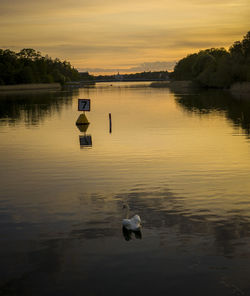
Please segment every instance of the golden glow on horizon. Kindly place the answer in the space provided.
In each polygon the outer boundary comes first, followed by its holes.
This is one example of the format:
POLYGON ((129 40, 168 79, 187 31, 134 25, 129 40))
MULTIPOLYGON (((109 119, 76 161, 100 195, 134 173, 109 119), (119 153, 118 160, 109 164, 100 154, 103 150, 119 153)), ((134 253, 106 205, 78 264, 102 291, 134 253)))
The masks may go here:
POLYGON ((169 62, 168 68, 172 67, 174 62, 190 53, 206 48, 215 47, 229 47, 235 40, 240 40, 249 30, 249 23, 250 9, 248 0, 222 0, 218 3, 214 0, 207 1, 199 0, 178 0, 173 3, 169 0, 129 0, 125 1, 117 0, 64 0, 44 1, 18 0, 9 1, 0 0, 0 13, 1 39, 0 48, 9 48, 13 50, 19 50, 26 47, 31 47, 55 58, 66 59, 78 69, 93 68, 106 69, 129 69, 135 67, 139 69, 138 65, 145 63, 154 70, 156 61, 169 62))

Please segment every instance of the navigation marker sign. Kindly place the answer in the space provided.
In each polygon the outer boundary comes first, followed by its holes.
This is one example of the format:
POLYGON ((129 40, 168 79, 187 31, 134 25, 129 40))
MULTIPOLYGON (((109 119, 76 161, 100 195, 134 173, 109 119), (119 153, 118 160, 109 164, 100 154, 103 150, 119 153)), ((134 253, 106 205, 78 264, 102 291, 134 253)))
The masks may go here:
POLYGON ((78 99, 78 111, 90 111, 90 99, 78 99))
POLYGON ((78 99, 78 111, 83 111, 83 113, 79 115, 79 116, 76 122, 76 125, 88 125, 89 123, 89 122, 85 114, 85 111, 90 111, 90 99, 78 99))

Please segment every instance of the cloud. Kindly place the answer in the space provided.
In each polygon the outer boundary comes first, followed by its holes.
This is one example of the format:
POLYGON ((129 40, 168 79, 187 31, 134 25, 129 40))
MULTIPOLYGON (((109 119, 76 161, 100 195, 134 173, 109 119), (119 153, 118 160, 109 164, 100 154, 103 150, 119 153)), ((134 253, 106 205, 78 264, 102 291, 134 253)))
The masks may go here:
POLYGON ((146 62, 139 65, 134 66, 130 67, 129 66, 120 68, 79 68, 78 70, 82 72, 87 72, 95 74, 98 73, 118 73, 116 72, 125 73, 133 73, 147 71, 161 71, 172 70, 174 66, 176 63, 176 61, 165 61, 159 62, 161 61, 158 61, 154 62, 146 62))
POLYGON ((160 71, 171 70, 174 66, 176 63, 176 61, 158 61, 154 62, 146 62, 137 66, 131 67, 130 70, 131 72, 148 71, 160 71))
POLYGON ((225 47, 242 38, 249 28, 249 14, 250 10, 248 0, 177 0, 173 2, 169 0, 55 0, 0 0, 0 20, 1 34, 0 47, 19 48, 31 47, 51 56, 69 60, 75 67, 80 68, 120 69, 128 69, 138 71, 146 69, 157 69, 158 65, 156 61, 173 61, 178 60, 187 54, 202 49, 212 47, 225 47))

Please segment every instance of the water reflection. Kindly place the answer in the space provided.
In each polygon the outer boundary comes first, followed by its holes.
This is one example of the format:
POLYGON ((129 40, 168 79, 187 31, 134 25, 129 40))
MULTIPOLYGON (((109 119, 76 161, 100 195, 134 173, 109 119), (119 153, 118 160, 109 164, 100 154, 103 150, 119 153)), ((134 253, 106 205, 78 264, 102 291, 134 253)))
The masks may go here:
POLYGON ((250 236, 250 216, 246 215, 243 210, 238 212, 230 211, 224 214, 216 214, 210 211, 210 205, 206 208, 201 205, 200 208, 192 208, 185 203, 185 198, 173 193, 167 188, 161 188, 149 190, 135 190, 136 188, 131 189, 131 191, 126 193, 120 194, 116 198, 127 201, 130 205, 132 211, 140 213, 145 219, 143 223, 145 229, 150 229, 157 233, 160 233, 162 246, 169 242, 168 235, 174 231, 180 237, 171 242, 176 243, 179 247, 184 248, 189 244, 193 244, 197 238, 204 240, 204 245, 207 249, 206 252, 212 252, 218 255, 222 255, 229 258, 243 256, 250 259, 250 253, 247 251, 248 247, 248 239, 250 236))
POLYGON ((79 138, 80 148, 91 147, 92 147, 92 136, 90 134, 86 134, 87 131, 89 126, 89 122, 88 124, 76 124, 77 128, 83 133, 83 135, 79 135, 79 138))
POLYGON ((14 125, 18 122, 24 122, 26 126, 33 125, 37 125, 47 117, 51 117, 56 113, 60 113, 63 107, 72 105, 72 99, 79 91, 74 89, 74 91, 56 92, 30 92, 8 93, 0 94, 0 125, 14 125))
POLYGON ((61 112, 35 129, 20 128, 18 133, 11 127, 6 126, 1 134, 1 160, 0 251, 0 295, 118 295, 128 295, 131 291, 144 295, 193 295, 216 296, 250 294, 249 276, 250 268, 250 228, 249 175, 249 143, 242 137, 232 137, 232 127, 224 117, 230 118, 230 122, 238 122, 238 126, 247 126, 248 103, 214 92, 198 94, 175 95, 176 99, 167 90, 142 88, 127 89, 109 87, 89 90, 93 103, 90 126, 75 126, 75 119, 77 115, 76 98, 72 101, 73 94, 52 95, 48 103, 38 96, 21 96, 8 102, 0 110, 5 125, 12 118, 15 123, 24 120, 31 103, 35 122, 39 123, 48 116, 61 112), (137 214, 142 217, 143 233, 131 232, 121 228, 124 211, 122 207, 124 203, 129 204, 131 215, 137 214), (115 130, 108 136, 107 124, 109 111, 114 116, 115 130), (79 150, 79 142, 92 143, 91 133, 94 138, 95 148, 83 151, 79 150), (220 147, 215 140, 213 149, 206 144, 212 143, 215 131, 219 138, 226 136, 220 147), (11 132, 15 137, 19 149, 12 149, 11 132), (225 149, 232 141, 236 144, 230 151, 225 149), (201 116, 189 116, 191 111, 201 116), (203 116, 212 112, 217 116, 203 116), (62 105, 70 108, 61 110, 62 105))
POLYGON ((80 125, 76 125, 79 131, 83 133, 87 133, 86 132, 89 126, 89 124, 84 124, 80 125))
POLYGON ((92 147, 92 136, 90 135, 79 135, 79 139, 80 145, 81 148, 88 147, 92 147))
POLYGON ((201 210, 191 210, 185 204, 185 198, 175 193, 167 186, 147 188, 143 186, 136 186, 123 193, 119 192, 110 195, 103 193, 90 194, 84 193, 79 197, 79 216, 76 223, 70 223, 63 231, 53 227, 52 232, 48 233, 38 241, 34 240, 25 241, 20 244, 18 250, 9 246, 3 241, 1 245, 3 250, 9 254, 1 263, 2 270, 9 270, 9 275, 1 278, 0 292, 4 295, 67 295, 80 293, 99 295, 103 293, 111 295, 126 295, 140 283, 140 292, 144 295, 152 295, 149 283, 155 282, 154 292, 159 296, 162 291, 166 292, 173 289, 171 295, 184 295, 184 290, 178 284, 180 280, 189 292, 196 290, 198 295, 211 295, 211 291, 204 293, 204 287, 208 287, 212 280, 215 289, 213 295, 248 295, 249 289, 248 281, 250 253, 248 247, 250 232, 250 221, 242 214, 237 214, 228 213, 227 217, 218 215, 213 217, 201 210), (137 212, 145 218, 143 240, 140 243, 141 232, 134 233, 122 228, 122 239, 120 223, 123 212, 122 205, 125 201, 129 202, 131 212, 137 212), (137 280, 129 285, 124 285, 120 294, 120 284, 131 279, 131 274, 137 276, 137 280), (242 294, 234 294, 235 290, 242 291, 242 294), (124 240, 129 241, 126 245, 124 240))
POLYGON ((128 228, 122 227, 122 231, 124 238, 126 241, 130 241, 132 238, 133 233, 136 239, 142 239, 142 234, 141 230, 134 231, 130 230, 126 229, 128 228))
POLYGON ((179 105, 183 107, 190 112, 193 112, 199 114, 208 114, 215 111, 225 113, 226 118, 233 122, 236 127, 241 127, 249 137, 250 131, 250 100, 246 98, 241 97, 237 98, 226 91, 207 90, 202 92, 193 94, 180 94, 176 95, 176 100, 179 105))

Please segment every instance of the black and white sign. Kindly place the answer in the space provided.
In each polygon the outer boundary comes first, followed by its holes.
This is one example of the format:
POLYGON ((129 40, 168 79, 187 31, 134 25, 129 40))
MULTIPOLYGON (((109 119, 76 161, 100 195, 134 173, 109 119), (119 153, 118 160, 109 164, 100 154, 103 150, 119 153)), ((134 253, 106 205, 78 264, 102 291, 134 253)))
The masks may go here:
POLYGON ((90 111, 90 99, 78 99, 78 111, 90 111))

